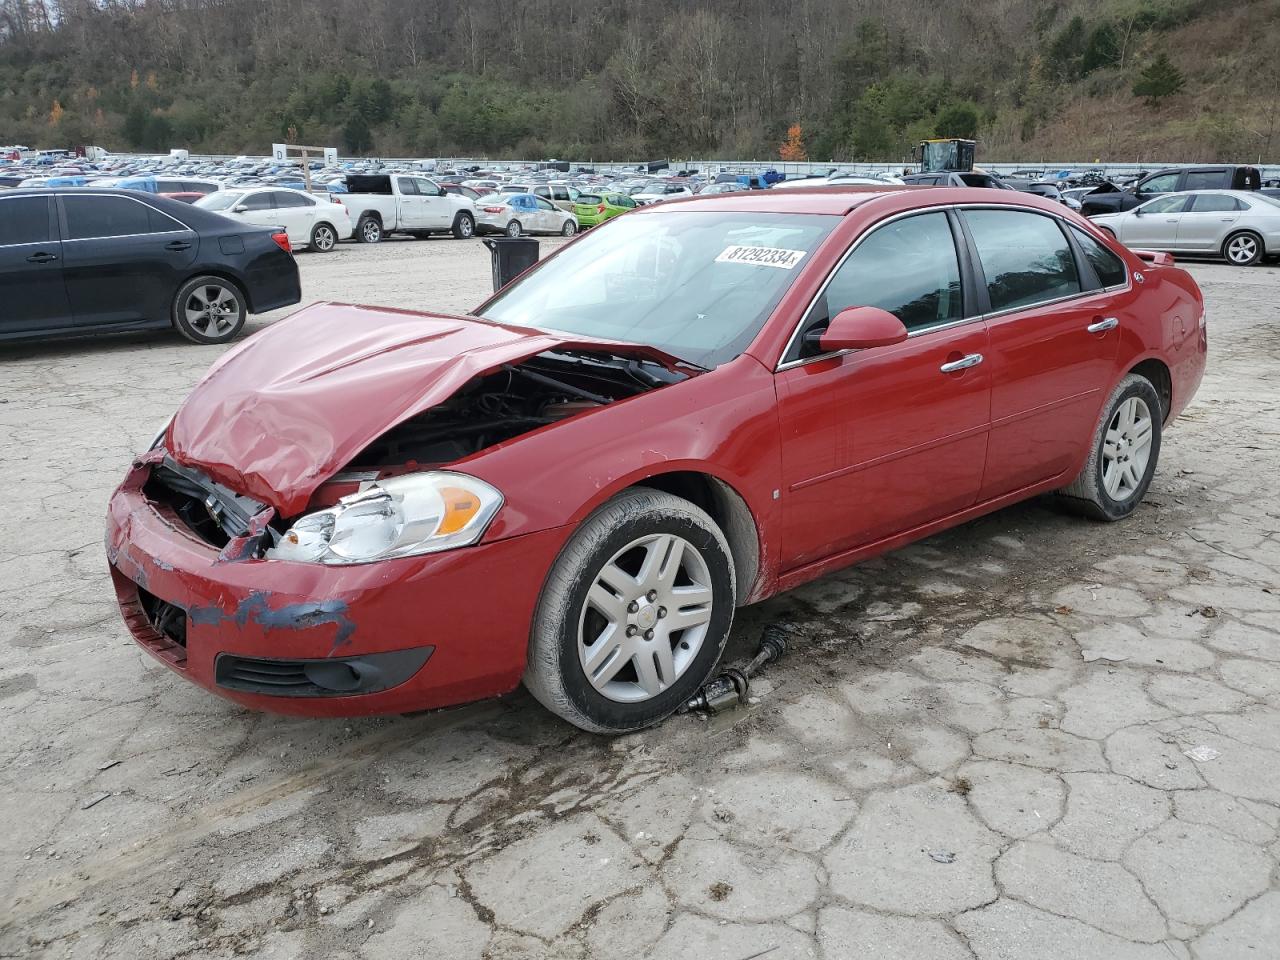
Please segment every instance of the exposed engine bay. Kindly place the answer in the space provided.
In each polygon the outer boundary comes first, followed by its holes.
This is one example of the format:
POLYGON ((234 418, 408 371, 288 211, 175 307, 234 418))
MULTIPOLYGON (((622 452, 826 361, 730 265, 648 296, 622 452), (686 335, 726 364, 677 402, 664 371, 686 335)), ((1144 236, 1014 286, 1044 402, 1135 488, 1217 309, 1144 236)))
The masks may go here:
POLYGON ((411 469, 450 463, 533 430, 585 412, 687 378, 688 374, 675 371, 657 362, 602 353, 565 351, 543 353, 476 378, 446 401, 392 428, 354 457, 347 469, 360 471, 409 465, 411 469))

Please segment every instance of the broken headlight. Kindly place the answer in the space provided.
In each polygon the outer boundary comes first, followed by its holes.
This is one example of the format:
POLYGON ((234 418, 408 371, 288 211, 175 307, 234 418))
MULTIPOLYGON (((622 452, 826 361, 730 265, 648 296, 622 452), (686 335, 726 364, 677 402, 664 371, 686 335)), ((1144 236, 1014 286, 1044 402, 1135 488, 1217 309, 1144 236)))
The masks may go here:
POLYGON ((360 563, 436 552, 476 543, 503 503, 502 494, 483 481, 458 473, 432 471, 383 479, 356 493, 342 498, 334 507, 300 517, 267 554, 266 558, 340 565, 360 563))

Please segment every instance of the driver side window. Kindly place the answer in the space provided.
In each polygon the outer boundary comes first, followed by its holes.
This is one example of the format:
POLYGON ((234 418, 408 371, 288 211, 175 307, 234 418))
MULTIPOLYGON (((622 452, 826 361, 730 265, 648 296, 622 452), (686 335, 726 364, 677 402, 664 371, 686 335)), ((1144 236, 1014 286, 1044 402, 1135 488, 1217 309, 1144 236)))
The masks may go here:
MULTIPOLYGON (((916 215, 886 224, 864 238, 837 270, 811 308, 798 343, 802 344, 815 333, 825 329, 834 315, 852 306, 874 306, 896 315, 911 332, 964 318, 959 262, 947 214, 938 212, 916 215)), ((808 351, 794 347, 788 361, 805 356, 808 351)))
POLYGON ((1154 177, 1142 184, 1137 191, 1139 196, 1152 195, 1169 192, 1176 190, 1179 174, 1171 173, 1154 177))

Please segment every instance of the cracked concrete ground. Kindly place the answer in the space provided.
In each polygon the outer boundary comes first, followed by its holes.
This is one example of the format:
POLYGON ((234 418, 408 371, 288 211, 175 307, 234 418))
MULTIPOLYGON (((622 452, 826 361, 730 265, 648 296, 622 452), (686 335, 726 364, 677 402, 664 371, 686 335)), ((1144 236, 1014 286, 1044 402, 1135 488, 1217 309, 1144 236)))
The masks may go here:
MULTIPOLYGON (((582 734, 549 717, 526 694, 431 716, 317 723, 248 713, 181 681, 133 646, 114 607, 102 552, 103 505, 126 465, 219 352, 164 336, 0 348, 1 390, 0 662, 0 955, 61 958, 278 957, 369 958, 874 958, 1018 960, 1261 960, 1280 951, 1280 558, 1278 269, 1192 265, 1207 295, 1211 328, 1209 373, 1195 403, 1168 434, 1148 501, 1129 522, 1105 527, 1063 515, 1047 500, 1025 504, 740 612, 730 655, 750 652, 761 625, 780 617, 800 625, 805 639, 754 688, 758 703, 707 723, 686 717, 614 742, 582 734)), ((433 239, 301 256, 305 296, 460 310, 482 299, 490 267, 479 244, 433 239)))

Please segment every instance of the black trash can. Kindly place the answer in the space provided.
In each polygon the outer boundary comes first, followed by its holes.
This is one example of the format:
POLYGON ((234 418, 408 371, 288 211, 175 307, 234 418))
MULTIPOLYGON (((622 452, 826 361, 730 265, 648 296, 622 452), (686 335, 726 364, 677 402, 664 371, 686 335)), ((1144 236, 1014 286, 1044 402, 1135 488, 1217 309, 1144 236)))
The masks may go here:
POLYGON ((497 292, 536 263, 539 259, 539 241, 530 237, 500 237, 483 239, 483 243, 491 250, 493 289, 497 292))

